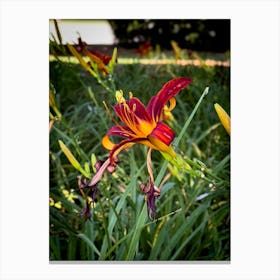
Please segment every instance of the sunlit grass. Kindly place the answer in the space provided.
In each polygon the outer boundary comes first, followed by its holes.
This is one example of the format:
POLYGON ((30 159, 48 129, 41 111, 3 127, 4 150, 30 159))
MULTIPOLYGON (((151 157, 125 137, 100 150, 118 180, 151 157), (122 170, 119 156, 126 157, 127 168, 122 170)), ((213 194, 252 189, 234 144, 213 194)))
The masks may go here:
MULTIPOLYGON (((171 64, 172 65, 179 65, 183 66, 186 65, 201 66, 208 66, 212 67, 217 66, 229 67, 230 65, 229 61, 227 59, 226 61, 210 59, 181 59, 177 60, 174 58, 140 58, 133 56, 135 57, 118 57, 118 64, 122 65, 133 64, 159 65, 171 64)), ((50 55, 50 61, 55 61, 58 59, 61 61, 66 63, 79 64, 79 63, 78 59, 72 56, 58 56, 56 57, 52 55, 50 55)))

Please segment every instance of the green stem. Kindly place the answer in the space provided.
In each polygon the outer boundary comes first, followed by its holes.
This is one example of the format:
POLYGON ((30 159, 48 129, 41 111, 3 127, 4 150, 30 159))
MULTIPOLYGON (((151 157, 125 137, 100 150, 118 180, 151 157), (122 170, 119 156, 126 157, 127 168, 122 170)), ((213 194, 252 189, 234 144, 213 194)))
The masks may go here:
POLYGON ((177 138, 175 139, 174 144, 175 146, 179 146, 178 145, 186 131, 191 122, 199 107, 204 98, 208 93, 209 89, 209 87, 206 87, 203 93, 200 98, 191 114, 186 120, 182 130, 181 131, 177 138))
MULTIPOLYGON (((195 115, 195 114, 197 111, 204 98, 208 93, 209 89, 209 87, 206 87, 199 100, 196 105, 191 114, 186 120, 184 125, 180 133, 176 139, 175 138, 174 145, 177 146, 179 146, 178 145, 186 131, 191 122, 195 115)), ((166 171, 168 163, 169 162, 165 161, 155 181, 155 185, 158 186, 162 180, 166 171)))

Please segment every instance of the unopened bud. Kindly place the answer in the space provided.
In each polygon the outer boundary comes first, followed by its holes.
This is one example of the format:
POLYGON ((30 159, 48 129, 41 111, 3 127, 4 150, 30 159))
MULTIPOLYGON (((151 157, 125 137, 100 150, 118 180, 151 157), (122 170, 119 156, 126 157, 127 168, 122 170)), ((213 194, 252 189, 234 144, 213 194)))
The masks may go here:
POLYGON ((96 170, 96 172, 99 170, 103 163, 103 161, 99 160, 95 163, 95 165, 94 166, 96 170))
POLYGON ((115 166, 114 165, 110 165, 107 167, 107 171, 112 174, 115 170, 115 166))

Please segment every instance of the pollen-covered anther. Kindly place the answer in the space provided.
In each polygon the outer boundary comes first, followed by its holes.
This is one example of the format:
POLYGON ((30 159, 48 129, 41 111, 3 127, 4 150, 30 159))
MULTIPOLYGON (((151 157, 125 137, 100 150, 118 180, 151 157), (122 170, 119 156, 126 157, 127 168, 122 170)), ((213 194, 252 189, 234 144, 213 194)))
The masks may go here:
POLYGON ((122 103, 126 102, 125 98, 123 96, 123 91, 122 90, 118 90, 117 92, 116 90, 115 96, 118 103, 122 103))

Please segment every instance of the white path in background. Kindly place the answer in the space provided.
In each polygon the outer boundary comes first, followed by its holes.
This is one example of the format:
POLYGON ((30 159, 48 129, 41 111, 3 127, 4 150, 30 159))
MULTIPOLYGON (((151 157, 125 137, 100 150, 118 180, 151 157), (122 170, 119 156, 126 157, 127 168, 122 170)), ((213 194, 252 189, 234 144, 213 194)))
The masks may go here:
MULTIPOLYGON (((79 36, 78 34, 80 34, 83 40, 89 44, 113 45, 115 37, 112 29, 108 21, 104 20, 58 20, 59 28, 63 39, 63 43, 76 43, 79 36)), ((50 20, 50 34, 54 34, 57 39, 53 21, 50 20)))

